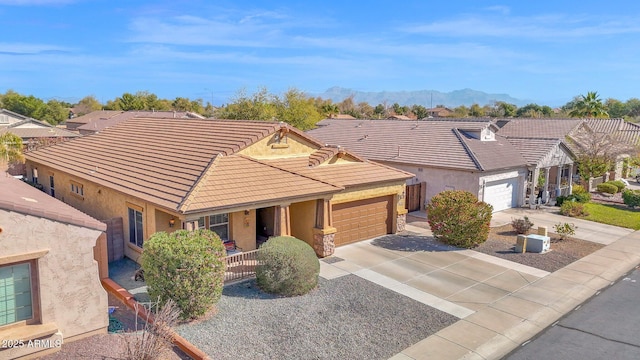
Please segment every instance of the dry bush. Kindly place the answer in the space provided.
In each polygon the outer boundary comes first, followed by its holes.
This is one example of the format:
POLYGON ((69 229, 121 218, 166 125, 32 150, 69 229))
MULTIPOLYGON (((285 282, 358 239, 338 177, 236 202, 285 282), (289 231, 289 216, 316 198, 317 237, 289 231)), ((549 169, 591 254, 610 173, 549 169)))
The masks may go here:
MULTIPOLYGON (((173 300, 167 300, 163 306, 159 307, 153 317, 153 321, 147 321, 141 331, 131 333, 123 334, 126 345, 125 353, 122 359, 129 360, 152 360, 163 359, 167 353, 171 351, 172 347, 174 332, 172 328, 177 322, 180 311, 173 300)), ((138 304, 136 304, 135 313, 136 311, 136 329, 138 329, 137 316, 139 312, 138 304)))

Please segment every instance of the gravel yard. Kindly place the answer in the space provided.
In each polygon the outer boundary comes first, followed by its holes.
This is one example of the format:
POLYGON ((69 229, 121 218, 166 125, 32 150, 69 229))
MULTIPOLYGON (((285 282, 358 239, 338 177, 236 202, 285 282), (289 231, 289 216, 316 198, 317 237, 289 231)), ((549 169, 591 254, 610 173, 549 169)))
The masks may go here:
POLYGON ((515 253, 513 249, 516 242, 517 235, 513 230, 510 224, 504 226, 492 228, 488 240, 473 250, 543 270, 551 272, 555 271, 603 247, 604 245, 573 238, 568 238, 564 240, 559 240, 559 236, 553 233, 549 233, 551 240, 551 251, 544 254, 534 253, 515 253))
POLYGON ((178 333, 215 359, 386 359, 458 320, 454 317, 353 275, 330 280, 320 279, 319 287, 307 295, 289 298, 278 297, 260 292, 254 279, 225 287, 222 298, 218 304, 218 313, 206 320, 177 327, 178 333))

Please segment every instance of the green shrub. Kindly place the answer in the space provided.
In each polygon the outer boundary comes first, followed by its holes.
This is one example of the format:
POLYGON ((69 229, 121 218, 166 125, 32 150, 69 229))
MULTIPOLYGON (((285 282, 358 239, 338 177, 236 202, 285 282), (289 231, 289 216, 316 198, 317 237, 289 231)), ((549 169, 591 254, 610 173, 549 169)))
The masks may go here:
POLYGON ((511 225, 514 230, 517 234, 526 234, 531 228, 531 227, 535 224, 531 222, 527 216, 526 216, 522 219, 512 219, 511 225))
POLYGON ((486 203, 479 201, 472 193, 465 191, 443 191, 433 197, 427 207, 428 222, 435 237, 443 242, 457 247, 472 248, 486 241, 489 233, 489 225, 491 220, 493 207, 486 203))
POLYGON ((575 194, 580 194, 587 193, 588 195, 588 191, 585 188, 584 186, 576 184, 572 186, 572 193, 575 194))
POLYGON ((597 185, 597 191, 603 193, 613 194, 617 193, 618 189, 619 188, 615 185, 608 182, 606 182, 597 185))
POLYGON ((586 192, 582 192, 578 193, 574 193, 570 195, 568 197, 574 201, 581 203, 587 203, 591 200, 591 196, 590 193, 586 192))
POLYGON ((554 229, 556 233, 560 236, 560 240, 564 240, 565 239, 569 236, 571 236, 575 235, 575 231, 576 227, 573 223, 559 223, 554 225, 554 229))
POLYGON ((568 196, 557 196, 555 205, 557 206, 561 206, 565 201, 567 201, 568 196))
POLYGON ((613 180, 615 181, 608 181, 607 183, 614 185, 617 189, 617 193, 623 192, 621 191, 624 190, 626 186, 622 181, 618 180, 613 180))
POLYGON ((281 236, 272 238, 260 246, 260 250, 257 255, 258 263, 256 274, 258 286, 264 291, 287 296, 304 295, 317 286, 320 267, 319 261, 312 247, 303 241, 293 237, 281 236))
POLYGON ((224 259, 226 254, 223 244, 217 234, 209 230, 201 230, 193 231, 179 230, 172 233, 160 232, 154 234, 144 244, 141 262, 149 294, 152 299, 158 299, 162 305, 170 299, 174 301, 180 310, 182 319, 193 319, 203 315, 213 308, 220 298, 222 293, 226 263, 224 259))
POLYGON ((622 197, 625 204, 630 207, 633 208, 640 206, 640 190, 626 190, 622 192, 622 197))
POLYGON ((562 205, 560 211, 562 215, 573 217, 585 216, 589 214, 584 210, 584 204, 573 201, 565 201, 562 205))

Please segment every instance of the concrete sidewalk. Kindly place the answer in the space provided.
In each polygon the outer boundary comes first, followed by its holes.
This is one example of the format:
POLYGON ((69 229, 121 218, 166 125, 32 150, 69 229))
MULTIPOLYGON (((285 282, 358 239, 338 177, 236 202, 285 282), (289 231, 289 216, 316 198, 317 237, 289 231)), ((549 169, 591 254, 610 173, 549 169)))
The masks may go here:
POLYGON ((395 360, 448 359, 499 359, 552 324, 564 315, 637 266, 640 262, 640 232, 611 226, 567 218, 552 213, 536 210, 514 209, 494 214, 494 220, 510 223, 512 217, 522 217, 526 215, 537 225, 548 226, 551 231, 553 224, 560 222, 574 222, 578 227, 576 237, 609 244, 603 248, 555 272, 531 281, 485 306, 477 308, 475 312, 462 318, 456 323, 417 343, 391 358, 395 360))

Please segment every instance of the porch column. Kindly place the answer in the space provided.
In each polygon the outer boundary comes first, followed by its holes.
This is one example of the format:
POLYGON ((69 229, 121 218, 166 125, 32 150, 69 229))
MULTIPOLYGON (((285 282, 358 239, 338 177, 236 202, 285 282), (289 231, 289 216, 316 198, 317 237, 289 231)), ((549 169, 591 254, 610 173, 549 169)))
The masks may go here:
POLYGON ((548 167, 544 169, 544 184, 542 196, 542 202, 546 204, 548 202, 549 198, 549 193, 548 188, 549 182, 550 168, 548 167))
POLYGON ((573 170, 573 164, 569 164, 568 167, 569 165, 568 175, 569 173, 568 180, 568 193, 571 194, 572 194, 572 188, 573 170))
POLYGON ((291 236, 290 215, 290 208, 288 204, 286 205, 275 206, 274 227, 274 236, 291 236))
POLYGON ((561 187, 560 189, 561 183, 561 179, 564 167, 564 163, 563 165, 558 165, 557 167, 556 186, 556 197, 561 196, 561 187))
POLYGON ((536 165, 532 172, 532 176, 531 181, 529 184, 530 191, 529 200, 529 204, 530 208, 532 208, 536 205, 537 201, 537 194, 535 190, 537 184, 537 180, 539 176, 539 169, 536 165))
POLYGON ((316 202, 316 219, 315 226, 313 230, 313 247, 318 257, 324 257, 332 255, 335 249, 335 234, 338 230, 331 226, 332 222, 331 205, 330 201, 326 199, 318 199, 316 202))

